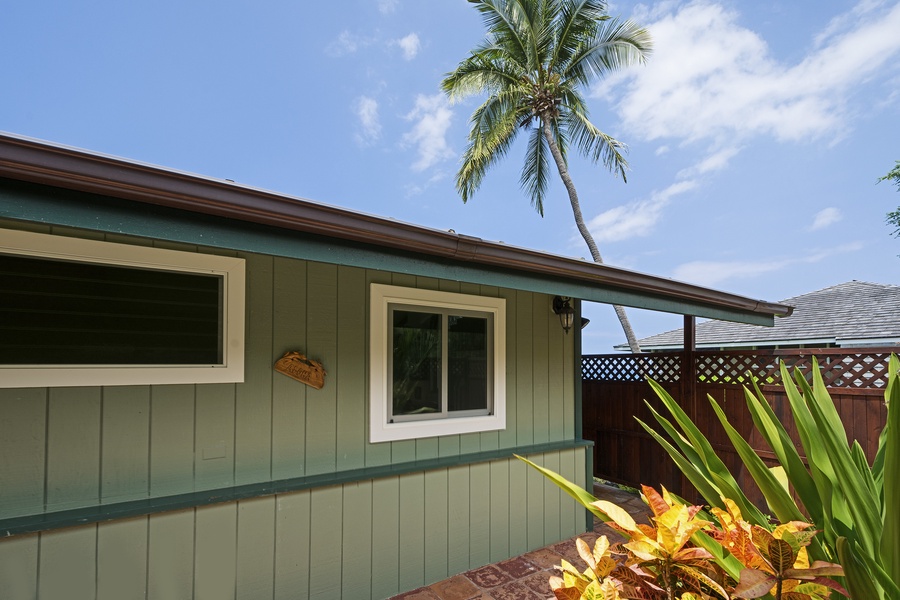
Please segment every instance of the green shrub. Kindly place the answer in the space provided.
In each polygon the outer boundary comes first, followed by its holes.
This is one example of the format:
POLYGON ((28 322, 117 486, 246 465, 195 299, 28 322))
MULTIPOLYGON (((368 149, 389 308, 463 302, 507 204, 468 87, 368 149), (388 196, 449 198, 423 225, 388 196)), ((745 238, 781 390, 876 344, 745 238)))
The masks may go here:
MULTIPOLYGON (((807 538, 809 559, 823 563, 838 562, 843 568, 846 586, 853 600, 900 600, 900 415, 899 360, 891 356, 885 398, 889 416, 880 437, 876 458, 870 466, 858 441, 848 444, 846 432, 816 366, 811 386, 798 370, 793 379, 782 364, 782 379, 806 458, 805 465, 789 435, 754 382, 752 391, 744 387, 746 401, 756 427, 777 458, 778 466, 769 469, 729 422, 712 396, 709 400, 738 454, 761 490, 774 517, 782 524, 810 521, 822 535, 807 538), (795 492, 805 512, 790 493, 795 492)), ((673 443, 644 422, 640 423, 666 450, 683 473, 699 491, 718 518, 720 530, 727 529, 721 519, 736 514, 758 532, 753 544, 760 549, 767 538, 766 532, 773 534, 785 525, 774 524, 743 492, 708 440, 670 395, 654 381, 649 381, 671 416, 670 420, 650 407, 655 420, 673 443)), ((747 566, 717 538, 699 530, 692 535, 691 543, 707 551, 715 563, 736 582, 747 566)), ((554 473, 529 462, 604 522, 610 519, 591 494, 554 473)), ((757 573, 740 590, 764 588, 769 576, 757 573)))

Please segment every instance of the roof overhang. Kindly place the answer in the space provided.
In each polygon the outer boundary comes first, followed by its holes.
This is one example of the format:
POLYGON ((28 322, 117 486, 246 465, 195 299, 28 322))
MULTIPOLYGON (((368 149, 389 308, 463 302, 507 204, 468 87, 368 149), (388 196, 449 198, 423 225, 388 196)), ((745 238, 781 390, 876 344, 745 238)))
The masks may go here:
POLYGON ((0 177, 201 214, 309 234, 459 263, 553 280, 571 295, 587 300, 610 301, 630 306, 682 313, 687 305, 689 314, 760 324, 770 324, 774 316, 788 316, 792 307, 763 301, 615 267, 512 246, 465 235, 423 227, 220 180, 7 134, 0 134, 0 177), (603 294, 593 293, 599 289, 606 290, 603 294))

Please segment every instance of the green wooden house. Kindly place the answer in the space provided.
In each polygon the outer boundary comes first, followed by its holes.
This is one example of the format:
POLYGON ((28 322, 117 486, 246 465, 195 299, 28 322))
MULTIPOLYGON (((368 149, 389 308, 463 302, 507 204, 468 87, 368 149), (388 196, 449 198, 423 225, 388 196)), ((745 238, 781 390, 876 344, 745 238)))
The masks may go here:
POLYGON ((577 324, 582 301, 610 303, 767 325, 787 308, 665 279, 362 214, 252 188, 4 134, 0 139, 0 598, 82 599, 383 598, 575 535, 588 526, 584 511, 511 455, 523 454, 585 485, 591 471, 591 449, 580 433, 580 328, 564 331, 553 300, 568 298, 577 324), (273 366, 287 352, 300 352, 325 369, 324 385, 284 375, 273 366))

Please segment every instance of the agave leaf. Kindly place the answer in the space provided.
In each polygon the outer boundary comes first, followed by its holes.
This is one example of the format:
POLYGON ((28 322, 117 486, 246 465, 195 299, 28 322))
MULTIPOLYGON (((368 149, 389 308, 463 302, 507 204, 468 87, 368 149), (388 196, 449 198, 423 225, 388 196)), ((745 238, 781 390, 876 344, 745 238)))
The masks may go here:
POLYGON ((884 449, 884 472, 888 475, 884 478, 883 499, 884 514, 880 548, 882 563, 887 573, 895 583, 900 584, 900 386, 898 382, 900 363, 896 355, 892 355, 890 361, 890 374, 886 400, 888 404, 888 411, 884 449))
POLYGON ((598 500, 598 499, 580 486, 570 481, 551 470, 542 467, 519 455, 513 455, 537 470, 563 490, 595 516, 606 522, 610 519, 604 514, 591 505, 598 500))
POLYGON ((853 461, 858 471, 862 477, 870 493, 874 499, 878 500, 881 492, 876 489, 876 484, 871 472, 865 452, 857 440, 854 439, 850 448, 853 461))
POLYGON ((682 454, 703 473, 708 478, 709 476, 708 471, 699 454, 690 441, 686 439, 684 435, 667 419, 658 412, 650 403, 645 401, 646 406, 657 421, 674 442, 682 454))
MULTIPOLYGON (((791 407, 792 414, 808 461, 810 472, 820 496, 823 515, 822 525, 825 529, 826 537, 833 541, 834 537, 831 522, 838 515, 834 515, 835 505, 833 498, 833 492, 836 488, 837 484, 830 460, 819 438, 815 422, 798 388, 787 369, 786 365, 782 362, 780 366, 784 389, 791 407)), ((808 388, 800 370, 795 370, 795 375, 797 382, 808 388)))
POLYGON ((754 380, 754 393, 744 387, 745 399, 752 418, 757 429, 763 436, 770 448, 776 456, 788 479, 813 521, 820 524, 824 522, 822 502, 814 480, 799 454, 790 436, 772 409, 754 380))
MULTIPOLYGON (((716 401, 710 396, 710 402, 732 444, 766 499, 779 521, 803 520, 804 516, 788 492, 779 482, 754 450, 728 421, 724 412, 716 401)), ((741 506, 741 514, 746 514, 741 506)))
MULTIPOLYGON (((709 477, 714 485, 721 491, 722 495, 730 498, 736 502, 748 521, 762 524, 767 522, 764 515, 746 498, 737 482, 717 454, 708 440, 683 410, 659 384, 649 378, 648 381, 693 446, 708 471, 709 477)), ((721 501, 717 501, 712 504, 721 507, 721 501)))
POLYGON ((818 368, 813 371, 814 389, 810 390, 807 384, 804 394, 807 404, 819 430, 819 437, 822 441, 835 472, 837 483, 847 501, 847 507, 853 519, 854 531, 865 551, 874 556, 876 552, 876 540, 880 539, 881 529, 880 504, 872 495, 853 461, 847 441, 847 435, 840 423, 834 424, 832 417, 837 415, 833 402, 825 386, 818 368))
POLYGON ((711 482, 706 475, 697 468, 698 463, 694 463, 688 460, 664 438, 653 429, 639 419, 636 419, 641 426, 664 448, 681 471, 698 491, 707 503, 714 506, 721 506, 722 499, 722 494, 711 482))
POLYGON ((877 563, 860 548, 859 544, 845 537, 839 537, 836 546, 840 561, 845 573, 845 581, 853 599, 870 599, 900 600, 900 588, 877 563))
POLYGON ((782 364, 782 374, 784 386, 809 464, 810 471, 820 495, 823 512, 822 526, 826 540, 834 546, 838 537, 844 536, 856 539, 858 534, 853 529, 854 518, 850 511, 830 458, 809 407, 804 399, 813 397, 813 391, 799 370, 795 370, 794 377, 796 384, 792 381, 786 367, 782 364))

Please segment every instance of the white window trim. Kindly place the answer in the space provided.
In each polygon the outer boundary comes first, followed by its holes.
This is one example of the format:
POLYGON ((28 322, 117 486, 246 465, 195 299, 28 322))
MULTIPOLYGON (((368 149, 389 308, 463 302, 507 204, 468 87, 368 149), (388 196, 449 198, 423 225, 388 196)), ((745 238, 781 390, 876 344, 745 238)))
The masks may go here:
POLYGON ((393 286, 373 283, 370 290, 370 367, 369 371, 370 391, 370 423, 369 440, 373 443, 506 429, 506 304, 505 299, 393 286), (389 379, 388 375, 389 357, 387 352, 390 335, 388 328, 388 307, 392 304, 405 304, 413 306, 428 306, 493 314, 493 413, 488 415, 395 422, 389 423, 389 379))
POLYGON ((223 364, 207 365, 0 365, 0 388, 88 386, 214 383, 234 383, 244 381, 245 295, 245 260, 237 258, 178 251, 5 229, 0 231, 0 253, 129 267, 193 273, 213 274, 223 278, 223 364))

